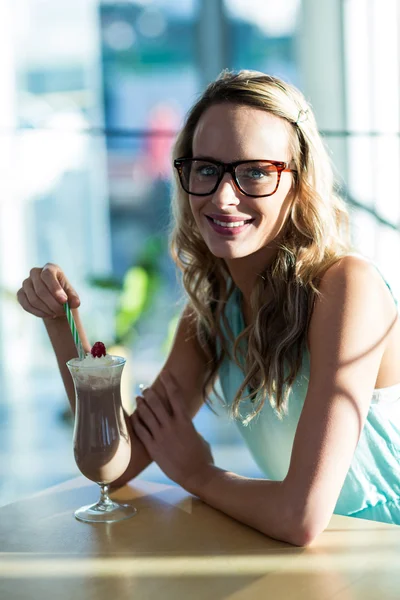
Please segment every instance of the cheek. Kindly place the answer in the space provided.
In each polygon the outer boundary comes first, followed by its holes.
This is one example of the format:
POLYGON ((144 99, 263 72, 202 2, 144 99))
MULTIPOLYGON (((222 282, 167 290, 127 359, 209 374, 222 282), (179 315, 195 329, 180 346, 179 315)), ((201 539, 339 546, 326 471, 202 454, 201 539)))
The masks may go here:
POLYGON ((191 211, 191 213, 196 223, 199 225, 201 220, 200 214, 201 208, 201 203, 197 201, 195 201, 189 200, 189 204, 191 211))
POLYGON ((290 192, 284 197, 282 197, 275 207, 275 222, 279 231, 285 225, 290 217, 291 212, 291 208, 293 204, 294 200, 294 195, 290 192))
POLYGON ((281 185, 276 194, 271 197, 272 203, 274 210, 278 214, 282 212, 286 212, 291 205, 293 201, 294 197, 294 189, 291 184, 291 180, 282 182, 281 181, 281 185))
POLYGON ((256 210, 261 216, 262 222, 272 230, 276 226, 281 227, 286 220, 290 211, 293 199, 292 194, 285 192, 281 194, 276 194, 269 198, 265 198, 266 202, 264 204, 258 203, 256 210))

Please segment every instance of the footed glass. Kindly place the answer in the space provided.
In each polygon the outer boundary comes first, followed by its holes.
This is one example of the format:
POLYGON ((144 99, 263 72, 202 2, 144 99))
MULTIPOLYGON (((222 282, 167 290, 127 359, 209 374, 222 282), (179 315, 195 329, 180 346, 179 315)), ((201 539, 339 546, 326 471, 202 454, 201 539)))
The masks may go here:
POLYGON ((109 485, 124 473, 130 461, 131 451, 130 439, 126 425, 122 406, 120 388, 122 372, 126 361, 123 357, 108 355, 103 359, 94 359, 86 364, 77 358, 66 362, 74 382, 76 401, 76 409, 73 441, 76 464, 83 475, 98 484, 101 488, 100 497, 97 503, 79 508, 74 514, 77 519, 86 522, 114 522, 129 518, 138 512, 130 505, 117 503, 109 498, 109 485))

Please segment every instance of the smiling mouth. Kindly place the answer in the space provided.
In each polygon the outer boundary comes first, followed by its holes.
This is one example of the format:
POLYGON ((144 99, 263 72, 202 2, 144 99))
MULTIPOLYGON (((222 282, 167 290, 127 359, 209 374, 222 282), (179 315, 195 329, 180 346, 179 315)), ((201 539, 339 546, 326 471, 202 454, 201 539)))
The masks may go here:
POLYGON ((231 229, 241 227, 254 221, 255 219, 253 218, 241 221, 236 221, 230 222, 224 221, 220 221, 206 215, 206 218, 210 221, 221 227, 228 228, 226 229, 233 228, 231 229))

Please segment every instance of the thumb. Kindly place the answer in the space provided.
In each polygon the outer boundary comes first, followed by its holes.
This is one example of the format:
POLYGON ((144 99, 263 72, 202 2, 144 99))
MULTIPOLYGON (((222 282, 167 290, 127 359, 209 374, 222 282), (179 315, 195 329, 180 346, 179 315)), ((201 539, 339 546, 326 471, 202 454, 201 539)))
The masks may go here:
POLYGON ((72 286, 68 285, 64 285, 65 294, 67 295, 68 301, 70 308, 74 309, 79 307, 80 305, 80 299, 77 293, 72 286))
POLYGON ((43 268, 41 272, 41 278, 51 293, 60 303, 64 303, 68 302, 71 308, 78 308, 80 305, 80 300, 78 295, 74 288, 71 285, 60 267, 51 263, 47 263, 43 268))

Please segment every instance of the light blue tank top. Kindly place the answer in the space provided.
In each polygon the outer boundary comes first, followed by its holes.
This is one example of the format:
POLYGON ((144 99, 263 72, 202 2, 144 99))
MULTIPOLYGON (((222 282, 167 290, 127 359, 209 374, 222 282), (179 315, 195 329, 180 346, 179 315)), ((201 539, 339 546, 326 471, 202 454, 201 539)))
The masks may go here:
MULTIPOLYGON (((350 467, 333 513, 391 523, 400 525, 400 384, 386 388, 374 390, 368 414, 350 467)), ((241 402, 240 407, 241 421, 236 420, 237 426, 258 466, 268 479, 282 481, 288 472, 295 433, 307 392, 310 370, 309 354, 307 349, 303 356, 302 366, 296 378, 288 399, 288 414, 280 420, 267 399, 260 413, 246 425, 245 419, 253 410, 253 403, 249 400, 241 402)), ((244 378, 242 370, 226 356, 219 370, 220 385, 224 396, 226 409, 229 410, 238 389, 244 378)), ((235 339, 245 326, 241 310, 241 291, 236 287, 226 305, 226 316, 235 339)))

